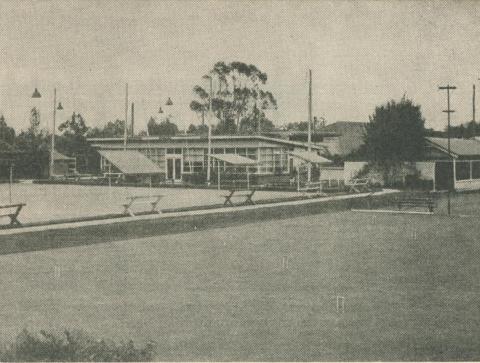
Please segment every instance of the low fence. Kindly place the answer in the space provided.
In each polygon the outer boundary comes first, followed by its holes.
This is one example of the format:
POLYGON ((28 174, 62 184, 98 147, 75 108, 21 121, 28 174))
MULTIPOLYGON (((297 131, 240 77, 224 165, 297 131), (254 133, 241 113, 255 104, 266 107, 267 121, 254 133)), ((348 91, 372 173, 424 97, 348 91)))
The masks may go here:
POLYGON ((312 200, 307 204, 277 204, 259 205, 253 208, 224 211, 218 210, 202 213, 169 217, 166 212, 161 218, 129 220, 118 221, 114 219, 109 223, 90 225, 71 226, 63 228, 47 229, 36 231, 16 231, 12 234, 0 235, 0 254, 7 254, 49 249, 109 242, 154 236, 180 233, 245 224, 275 219, 283 219, 308 215, 344 211, 354 208, 376 208, 389 203, 392 197, 390 194, 380 195, 358 196, 354 198, 350 198, 326 200, 318 199, 312 200))

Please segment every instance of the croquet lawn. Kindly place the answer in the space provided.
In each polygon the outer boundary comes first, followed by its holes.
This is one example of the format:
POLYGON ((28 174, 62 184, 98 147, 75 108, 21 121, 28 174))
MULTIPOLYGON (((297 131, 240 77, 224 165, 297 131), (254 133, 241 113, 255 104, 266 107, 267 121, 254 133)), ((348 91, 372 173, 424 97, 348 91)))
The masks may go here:
POLYGON ((480 312, 480 225, 477 219, 441 216, 368 214, 343 212, 248 224, 239 226, 95 245, 0 256, 2 271, 0 309, 0 339, 7 343, 25 327, 37 331, 41 329, 83 329, 97 337, 157 342, 157 360, 263 360, 287 361, 301 360, 480 360, 480 312), (336 312, 336 296, 344 296, 345 312, 336 312))

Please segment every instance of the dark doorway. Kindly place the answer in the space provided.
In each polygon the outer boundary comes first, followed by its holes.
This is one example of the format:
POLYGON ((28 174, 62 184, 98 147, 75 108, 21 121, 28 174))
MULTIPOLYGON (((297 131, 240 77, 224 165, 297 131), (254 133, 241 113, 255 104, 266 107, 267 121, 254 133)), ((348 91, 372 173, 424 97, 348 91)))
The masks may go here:
POLYGON ((454 190, 453 169, 453 162, 449 161, 436 161, 435 164, 435 186, 436 190, 454 190))

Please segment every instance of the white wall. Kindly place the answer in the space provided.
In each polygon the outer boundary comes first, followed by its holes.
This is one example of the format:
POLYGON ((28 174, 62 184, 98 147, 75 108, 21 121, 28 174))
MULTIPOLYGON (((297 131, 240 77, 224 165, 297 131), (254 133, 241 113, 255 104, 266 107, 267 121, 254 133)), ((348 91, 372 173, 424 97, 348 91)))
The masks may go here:
POLYGON ((364 161, 358 162, 348 162, 348 161, 344 163, 344 180, 345 184, 349 184, 349 182, 353 177, 354 179, 356 175, 365 165, 369 164, 366 162, 362 162, 364 161))
POLYGON ((344 180, 344 168, 340 167, 321 167, 320 170, 320 180, 344 180))
POLYGON ((467 180, 456 180, 455 183, 455 187, 454 185, 455 190, 475 190, 480 189, 480 179, 469 179, 467 180))
POLYGON ((427 180, 434 180, 435 178, 435 162, 416 162, 415 165, 416 169, 420 172, 420 179, 427 180))

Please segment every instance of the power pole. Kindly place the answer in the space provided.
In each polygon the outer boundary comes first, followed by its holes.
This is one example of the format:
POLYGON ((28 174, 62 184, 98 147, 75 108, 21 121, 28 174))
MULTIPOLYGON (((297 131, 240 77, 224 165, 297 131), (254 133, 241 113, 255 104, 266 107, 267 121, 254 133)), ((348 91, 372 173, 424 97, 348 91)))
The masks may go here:
MULTIPOLYGON (((309 70, 309 89, 308 110, 308 151, 310 154, 311 150, 311 133, 312 113, 312 72, 313 71, 309 70)), ((311 162, 309 162, 308 165, 307 178, 308 182, 311 182, 311 162)))
POLYGON ((210 89, 209 106, 208 129, 208 145, 207 166, 207 185, 210 185, 211 173, 211 149, 212 144, 211 142, 212 134, 211 127, 212 127, 211 123, 213 119, 212 103, 213 91, 213 83, 211 76, 209 77, 210 83, 210 89))
POLYGON ((475 125, 476 120, 475 117, 475 83, 473 86, 472 107, 472 120, 475 125))
POLYGON ((128 122, 128 83, 126 83, 125 105, 125 115, 124 134, 124 151, 125 151, 127 146, 128 122))
MULTIPOLYGON (((439 90, 447 90, 447 110, 443 110, 443 112, 447 113, 447 121, 448 119, 447 129, 448 157, 451 158, 450 139, 450 131, 451 113, 455 112, 456 111, 450 109, 450 90, 454 90, 457 88, 454 86, 450 86, 449 84, 446 86, 441 86, 440 85, 439 90)), ((448 215, 452 214, 451 213, 451 209, 450 192, 451 187, 449 185, 448 192, 448 215)), ((453 161, 452 163, 452 169, 454 166, 453 161)), ((452 172, 452 177, 454 174, 452 170, 452 172)))
POLYGON ((134 137, 134 102, 132 102, 131 105, 131 136, 134 137))
POLYGON ((54 170, 55 160, 55 156, 54 158, 55 150, 55 138, 56 118, 56 88, 54 88, 54 92, 53 111, 53 116, 52 131, 51 142, 50 163, 50 170, 49 177, 53 179, 55 168, 54 170))

